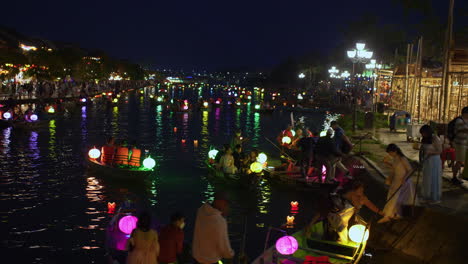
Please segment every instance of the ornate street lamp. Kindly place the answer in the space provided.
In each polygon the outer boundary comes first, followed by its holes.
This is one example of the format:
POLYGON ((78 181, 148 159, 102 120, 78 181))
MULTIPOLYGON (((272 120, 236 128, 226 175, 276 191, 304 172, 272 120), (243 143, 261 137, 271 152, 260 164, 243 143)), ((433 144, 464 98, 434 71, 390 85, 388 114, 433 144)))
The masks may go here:
POLYGON ((298 76, 298 78, 302 79, 305 78, 305 74, 304 73, 300 73, 298 76))
MULTIPOLYGON (((352 74, 353 80, 355 77, 355 64, 358 63, 365 63, 371 59, 373 55, 373 52, 365 49, 365 43, 356 43, 356 48, 352 50, 348 50, 347 53, 348 58, 353 62, 353 70, 352 74)), ((354 131, 356 130, 357 120, 357 98, 356 100, 357 93, 357 89, 356 84, 354 79, 354 87, 355 91, 354 98, 353 124, 352 129, 354 131)))
POLYGON ((335 66, 331 66, 333 67, 328 70, 328 71, 330 75, 330 78, 339 78, 338 74, 339 72, 339 71, 335 66))

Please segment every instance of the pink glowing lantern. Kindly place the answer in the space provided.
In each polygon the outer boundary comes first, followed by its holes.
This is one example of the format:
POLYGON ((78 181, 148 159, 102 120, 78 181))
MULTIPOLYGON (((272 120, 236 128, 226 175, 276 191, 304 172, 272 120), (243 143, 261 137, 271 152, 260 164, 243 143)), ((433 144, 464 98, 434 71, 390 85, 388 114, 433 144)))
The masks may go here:
POLYGON ((186 143, 186 139, 181 139, 181 141, 184 145, 186 143))
POLYGON ((296 239, 294 237, 290 236, 284 236, 280 238, 279 238, 276 243, 275 245, 276 249, 280 254, 285 255, 289 255, 293 254, 297 251, 298 247, 298 243, 296 239))
POLYGON ((188 106, 186 105, 184 105, 183 108, 183 110, 188 110, 188 106))
POLYGON ((177 131, 177 127, 174 127, 173 130, 175 134, 177 131))
POLYGON ((138 219, 134 216, 129 215, 121 218, 119 222, 119 230, 126 234, 131 234, 132 231, 136 228, 138 219))

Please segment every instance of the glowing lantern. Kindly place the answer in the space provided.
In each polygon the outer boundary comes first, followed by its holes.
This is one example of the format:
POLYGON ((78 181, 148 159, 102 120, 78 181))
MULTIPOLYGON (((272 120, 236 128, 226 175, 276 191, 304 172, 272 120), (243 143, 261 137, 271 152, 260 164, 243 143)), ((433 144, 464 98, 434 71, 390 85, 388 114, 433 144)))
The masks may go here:
POLYGON ((150 156, 146 158, 143 161, 143 166, 148 169, 153 169, 155 167, 156 163, 154 159, 153 160, 150 156))
POLYGON ((177 131, 177 127, 174 127, 173 130, 175 134, 177 131))
POLYGON ((6 112, 3 114, 3 118, 6 119, 10 119, 12 115, 11 114, 10 112, 6 112))
POLYGON ((132 231, 136 228, 138 219, 137 218, 137 217, 129 215, 130 216, 125 216, 120 219, 119 222, 119 230, 126 234, 131 234, 132 231))
POLYGON ((256 110, 259 110, 260 109, 260 105, 256 104, 255 107, 256 110))
POLYGON ((51 105, 48 110, 48 113, 52 113, 50 114, 55 113, 55 110, 51 105))
POLYGON ((350 228, 348 233, 349 237, 352 241, 356 243, 360 243, 368 240, 369 236, 369 231, 364 225, 356 224, 358 225, 354 225, 350 228))
POLYGON ((208 152, 208 157, 211 159, 215 159, 215 158, 217 155, 219 151, 215 149, 213 149, 208 152))
POLYGON ((298 211, 298 207, 299 203, 296 201, 291 201, 291 211, 298 211))
POLYGON ((164 101, 163 100, 163 98, 161 97, 157 97, 157 101, 160 102, 164 101))
POLYGON ((303 100, 303 96, 300 94, 298 94, 297 99, 299 100, 303 100))
POLYGON ((88 156, 92 159, 96 159, 100 157, 101 153, 98 149, 94 147, 95 148, 93 148, 88 152, 88 156))
POLYGON ((38 120, 38 116, 36 114, 32 114, 30 117, 30 120, 33 121, 37 121, 38 120))
POLYGON ((287 223, 285 223, 289 226, 295 225, 294 224, 295 217, 293 216, 288 216, 286 217, 287 223))
POLYGON ((113 103, 117 103, 118 102, 118 98, 114 98, 113 101, 113 103))
POLYGON ((258 173, 262 172, 263 168, 263 165, 261 163, 257 162, 253 162, 250 166, 250 170, 255 173, 258 173))
POLYGON ((209 106, 208 102, 204 101, 206 102, 203 102, 203 106, 206 108, 208 108, 208 104, 209 106))
POLYGON ((290 137, 286 136, 285 135, 282 139, 282 143, 285 144, 291 144, 292 141, 290 137))
POLYGON ((107 205, 108 209, 108 213, 111 214, 113 214, 115 211, 116 206, 115 202, 108 202, 107 205))
POLYGON ((80 101, 84 103, 88 100, 85 98, 81 98, 80 101))
POLYGON ((327 131, 325 130, 323 131, 321 131, 319 135, 321 137, 325 137, 327 135, 327 131))
POLYGON ((181 139, 181 141, 184 145, 186 143, 186 139, 181 139))
POLYGON ((294 237, 290 236, 283 236, 276 241, 275 247, 278 252, 283 255, 290 255, 296 252, 298 248, 298 243, 296 239, 294 237))
POLYGON ((194 147, 198 147, 198 140, 193 140, 194 147))
POLYGON ((266 162, 267 160, 267 155, 264 153, 260 153, 257 158, 257 161, 262 164, 266 162))
POLYGON ((297 133, 293 130, 291 130, 291 133, 294 138, 296 134, 297 133))
POLYGON ((183 108, 183 110, 188 110, 188 106, 186 105, 184 105, 183 108))
POLYGON ((106 95, 111 96, 112 94, 112 92, 110 92, 106 95))

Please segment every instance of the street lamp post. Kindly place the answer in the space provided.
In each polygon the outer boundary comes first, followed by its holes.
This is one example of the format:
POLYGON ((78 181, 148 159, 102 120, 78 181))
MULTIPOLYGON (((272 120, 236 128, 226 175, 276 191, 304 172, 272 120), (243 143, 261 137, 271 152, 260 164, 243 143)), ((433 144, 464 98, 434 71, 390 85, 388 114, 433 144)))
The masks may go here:
POLYGON ((353 124, 352 128, 353 132, 356 131, 357 121, 357 87, 355 77, 355 64, 358 63, 364 63, 371 59, 373 55, 373 52, 365 49, 365 44, 363 43, 356 43, 356 48, 352 50, 347 51, 347 55, 349 59, 353 62, 353 66, 352 77, 354 81, 353 83, 354 85, 354 103, 353 108, 354 106, 353 115, 353 124))
POLYGON ((375 103, 374 100, 374 95, 377 89, 376 88, 376 77, 379 75, 375 72, 383 67, 382 66, 382 65, 377 63, 375 59, 371 59, 369 63, 365 65, 366 69, 372 70, 372 76, 373 80, 372 91, 371 96, 372 94, 372 108, 374 111, 374 107, 375 103))

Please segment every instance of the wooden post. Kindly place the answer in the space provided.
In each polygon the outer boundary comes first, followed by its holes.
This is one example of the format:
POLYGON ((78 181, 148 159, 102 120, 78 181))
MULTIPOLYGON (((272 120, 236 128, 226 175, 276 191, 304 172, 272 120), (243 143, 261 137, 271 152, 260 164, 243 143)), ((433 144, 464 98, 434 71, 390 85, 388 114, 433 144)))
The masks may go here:
POLYGON ((410 44, 407 44, 407 48, 406 65, 405 82, 405 95, 404 99, 405 105, 405 109, 403 110, 407 110, 408 108, 408 82, 409 70, 410 52, 410 44))

